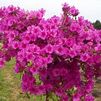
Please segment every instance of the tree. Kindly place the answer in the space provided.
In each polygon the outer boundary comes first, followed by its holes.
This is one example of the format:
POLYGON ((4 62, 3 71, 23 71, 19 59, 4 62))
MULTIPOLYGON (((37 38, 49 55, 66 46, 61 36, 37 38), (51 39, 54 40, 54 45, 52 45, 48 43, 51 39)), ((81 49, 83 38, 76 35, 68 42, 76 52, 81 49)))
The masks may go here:
POLYGON ((97 21, 93 23, 94 27, 99 30, 100 28, 101 30, 101 22, 99 20, 95 20, 97 21))

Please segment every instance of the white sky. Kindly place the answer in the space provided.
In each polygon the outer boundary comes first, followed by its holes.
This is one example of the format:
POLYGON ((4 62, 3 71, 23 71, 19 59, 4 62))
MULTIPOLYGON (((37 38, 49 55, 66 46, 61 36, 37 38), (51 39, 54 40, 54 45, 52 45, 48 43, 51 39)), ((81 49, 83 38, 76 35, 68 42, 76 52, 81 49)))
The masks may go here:
POLYGON ((0 7, 4 6, 13 5, 18 6, 27 10, 36 10, 42 8, 44 8, 46 11, 45 17, 50 17, 54 15, 60 15, 62 6, 61 5, 65 2, 66 2, 73 6, 73 5, 77 8, 79 9, 80 13, 80 15, 84 16, 87 20, 88 19, 93 22, 97 20, 97 19, 101 21, 101 0, 0 0, 0 7))

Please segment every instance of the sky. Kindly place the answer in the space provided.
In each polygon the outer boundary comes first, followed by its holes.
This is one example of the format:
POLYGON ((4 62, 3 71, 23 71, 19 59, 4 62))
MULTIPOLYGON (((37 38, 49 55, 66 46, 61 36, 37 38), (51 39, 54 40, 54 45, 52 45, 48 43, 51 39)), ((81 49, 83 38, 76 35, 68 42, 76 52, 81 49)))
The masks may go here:
POLYGON ((97 21, 95 20, 100 20, 101 22, 101 0, 0 0, 0 7, 11 5, 18 6, 25 9, 26 10, 37 10, 41 8, 44 8, 46 11, 45 16, 46 18, 50 17, 54 15, 60 15, 61 13, 62 4, 66 2, 67 3, 72 6, 74 6, 78 9, 79 9, 80 14, 78 15, 83 16, 84 16, 84 18, 89 20, 93 22, 97 21))

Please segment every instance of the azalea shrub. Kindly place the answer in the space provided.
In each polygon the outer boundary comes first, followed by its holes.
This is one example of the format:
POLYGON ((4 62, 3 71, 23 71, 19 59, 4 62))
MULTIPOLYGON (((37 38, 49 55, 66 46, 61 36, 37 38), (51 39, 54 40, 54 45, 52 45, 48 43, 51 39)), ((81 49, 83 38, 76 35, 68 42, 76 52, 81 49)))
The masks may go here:
POLYGON ((101 76, 101 30, 96 30, 90 21, 86 20, 81 16, 77 17, 80 12, 74 6, 72 7, 65 3, 62 7, 62 12, 61 16, 54 16, 45 20, 44 16, 45 10, 41 9, 37 11, 26 11, 17 7, 12 6, 4 7, 0 7, 0 69, 4 66, 5 62, 9 61, 13 58, 15 58, 16 62, 14 70, 15 70, 15 73, 21 73, 22 75, 21 80, 21 84, 23 92, 36 96, 40 96, 45 95, 46 97, 46 101, 49 101, 50 97, 56 96, 57 100, 62 101, 94 101, 94 97, 92 95, 93 90, 95 81, 96 78, 101 76))

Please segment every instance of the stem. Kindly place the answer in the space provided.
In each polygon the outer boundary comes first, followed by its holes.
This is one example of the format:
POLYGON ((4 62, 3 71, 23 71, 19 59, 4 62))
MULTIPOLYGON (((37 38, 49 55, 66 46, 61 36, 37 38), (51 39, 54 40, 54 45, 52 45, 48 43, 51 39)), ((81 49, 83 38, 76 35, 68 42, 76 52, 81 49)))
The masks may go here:
POLYGON ((30 99, 30 97, 28 93, 26 93, 27 98, 30 99))
POLYGON ((52 100, 55 101, 55 100, 52 96, 52 100))
POLYGON ((75 19, 76 21, 76 17, 75 15, 75 19))
POLYGON ((48 97, 49 97, 48 93, 46 93, 46 101, 49 101, 48 97))
POLYGON ((20 79, 22 79, 22 74, 20 72, 20 79))

